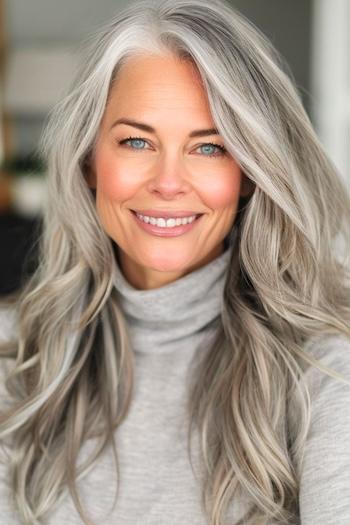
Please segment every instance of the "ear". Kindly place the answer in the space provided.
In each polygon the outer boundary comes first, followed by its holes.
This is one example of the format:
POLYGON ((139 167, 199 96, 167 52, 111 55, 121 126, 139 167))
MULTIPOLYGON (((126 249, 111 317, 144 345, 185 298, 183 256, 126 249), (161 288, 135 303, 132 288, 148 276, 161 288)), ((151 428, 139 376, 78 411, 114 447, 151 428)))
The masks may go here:
POLYGON ((90 161, 86 160, 84 163, 83 172, 84 170, 84 176, 86 181, 88 185, 91 189, 96 189, 96 175, 95 170, 93 165, 90 161))
POLYGON ((85 177, 85 178, 89 187, 92 189, 96 189, 96 175, 94 171, 95 170, 90 169, 86 172, 85 177))
POLYGON ((243 197, 247 197, 251 195, 254 191, 255 187, 255 183, 250 179, 243 173, 242 174, 241 184, 240 191, 240 196, 243 197))

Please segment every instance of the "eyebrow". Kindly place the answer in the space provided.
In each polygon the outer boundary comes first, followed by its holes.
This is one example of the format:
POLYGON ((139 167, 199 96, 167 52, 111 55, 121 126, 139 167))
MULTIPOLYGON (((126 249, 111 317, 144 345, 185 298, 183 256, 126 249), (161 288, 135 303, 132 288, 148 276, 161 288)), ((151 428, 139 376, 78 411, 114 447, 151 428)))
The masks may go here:
MULTIPOLYGON (((125 118, 121 118, 116 120, 111 127, 112 130, 116 125, 120 124, 124 124, 135 127, 143 131, 151 133, 155 133, 157 131, 153 127, 147 124, 133 120, 125 118)), ((195 130, 189 133, 189 137, 193 138, 194 137, 206 136, 216 134, 220 134, 216 128, 211 128, 209 129, 203 129, 195 130)))

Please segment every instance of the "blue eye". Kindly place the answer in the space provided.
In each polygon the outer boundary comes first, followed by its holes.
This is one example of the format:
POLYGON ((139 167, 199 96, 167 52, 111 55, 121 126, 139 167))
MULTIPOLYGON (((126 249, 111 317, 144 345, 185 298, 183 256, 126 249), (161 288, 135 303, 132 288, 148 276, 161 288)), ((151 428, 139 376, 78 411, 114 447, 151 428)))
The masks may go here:
POLYGON ((130 146, 133 148, 131 149, 136 149, 140 150, 141 149, 145 149, 142 147, 142 143, 145 144, 145 140, 137 137, 128 137, 130 138, 121 141, 120 144, 122 144, 130 142, 134 144, 135 146, 136 147, 130 146))
POLYGON ((205 151, 205 156, 215 156, 223 154, 225 154, 225 150, 226 151, 224 147, 216 144, 211 143, 207 143, 200 146, 199 147, 204 149, 205 151), (216 154, 215 151, 215 147, 216 149, 216 154), (219 149, 219 154, 218 152, 219 149))
MULTIPOLYGON (((204 155, 208 157, 216 157, 221 156, 226 154, 226 149, 222 146, 217 144, 211 143, 206 143, 201 145, 196 149, 201 148, 204 155)), ((125 145, 129 148, 140 151, 147 149, 143 146, 148 143, 146 140, 139 137, 129 137, 119 142, 120 145, 125 145)))

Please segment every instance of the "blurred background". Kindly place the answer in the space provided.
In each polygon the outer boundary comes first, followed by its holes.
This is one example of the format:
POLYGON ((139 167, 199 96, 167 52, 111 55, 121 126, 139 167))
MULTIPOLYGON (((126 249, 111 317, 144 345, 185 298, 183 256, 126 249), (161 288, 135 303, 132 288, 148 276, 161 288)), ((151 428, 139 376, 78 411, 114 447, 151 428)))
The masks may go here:
MULTIPOLYGON (((45 196, 45 170, 37 151, 38 141, 50 110, 68 89, 76 70, 84 40, 119 9, 128 4, 126 0, 63 0, 59 2, 47 0, 0 0, 0 259, 0 296, 16 290, 36 266, 37 248, 36 242, 41 232, 41 211, 45 196)), ((350 21, 350 0, 231 0, 232 5, 236 7, 269 37, 287 61, 306 109, 326 150, 350 188, 350 47, 348 25, 350 21)))

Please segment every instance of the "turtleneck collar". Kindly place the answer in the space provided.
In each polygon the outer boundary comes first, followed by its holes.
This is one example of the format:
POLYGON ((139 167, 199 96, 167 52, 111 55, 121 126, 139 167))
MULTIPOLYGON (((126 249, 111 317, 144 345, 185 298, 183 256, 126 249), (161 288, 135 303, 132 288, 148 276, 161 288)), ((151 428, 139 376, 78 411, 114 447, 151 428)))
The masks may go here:
POLYGON ((133 350, 137 352, 148 353, 167 353, 177 349, 181 346, 186 346, 194 342, 199 332, 202 333, 220 314, 226 273, 230 256, 230 248, 226 248, 224 252, 210 262, 173 282, 156 289, 140 290, 133 287, 126 279, 121 271, 117 258, 115 259, 114 276, 114 283, 119 301, 129 327, 129 331, 133 350))

